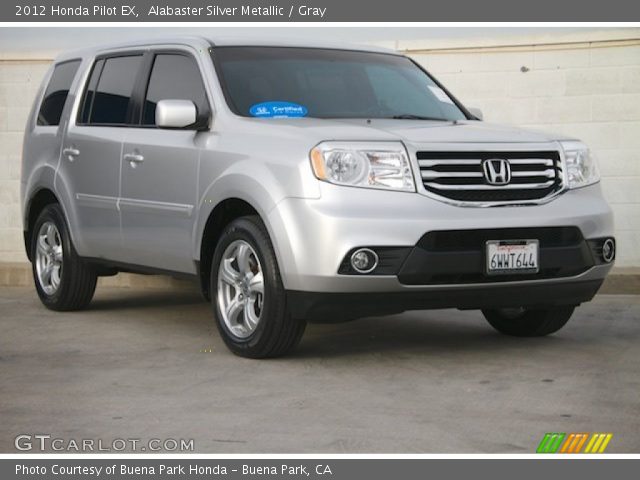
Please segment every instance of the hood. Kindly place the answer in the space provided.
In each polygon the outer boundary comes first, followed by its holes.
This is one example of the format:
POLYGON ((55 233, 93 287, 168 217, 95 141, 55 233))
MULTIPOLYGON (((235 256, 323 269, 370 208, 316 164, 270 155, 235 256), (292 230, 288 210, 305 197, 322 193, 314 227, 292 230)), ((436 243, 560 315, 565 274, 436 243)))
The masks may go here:
POLYGON ((492 124, 478 121, 448 122, 419 121, 415 120, 372 120, 369 126, 390 133, 410 143, 543 143, 547 143, 558 139, 558 136, 507 126, 492 124))
POLYGON ((546 143, 567 138, 563 136, 477 121, 443 122, 439 121, 386 119, 326 119, 310 118, 266 119, 242 118, 255 134, 255 128, 259 122, 261 133, 266 135, 282 136, 316 142, 336 140, 341 141, 395 141, 400 140, 410 144, 434 143, 546 143))

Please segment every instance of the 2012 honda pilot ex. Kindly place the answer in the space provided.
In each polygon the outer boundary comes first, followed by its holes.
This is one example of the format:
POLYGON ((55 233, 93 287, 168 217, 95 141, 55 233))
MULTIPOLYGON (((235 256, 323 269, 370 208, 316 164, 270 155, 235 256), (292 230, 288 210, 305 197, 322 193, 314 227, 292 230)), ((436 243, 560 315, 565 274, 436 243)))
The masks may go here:
POLYGON ((593 298, 614 262, 615 245, 612 213, 601 192, 597 165, 587 146, 578 140, 484 123, 479 112, 467 109, 417 63, 395 52, 370 48, 179 38, 109 46, 62 54, 52 65, 37 96, 25 133, 22 174, 25 243, 40 300, 51 310, 77 310, 89 305, 98 277, 123 272, 182 274, 198 278, 205 297, 210 300, 221 336, 232 351, 247 358, 283 355, 299 342, 307 321, 329 322, 431 308, 479 309, 498 332, 519 336, 540 336, 555 332, 568 321, 576 306, 593 298))

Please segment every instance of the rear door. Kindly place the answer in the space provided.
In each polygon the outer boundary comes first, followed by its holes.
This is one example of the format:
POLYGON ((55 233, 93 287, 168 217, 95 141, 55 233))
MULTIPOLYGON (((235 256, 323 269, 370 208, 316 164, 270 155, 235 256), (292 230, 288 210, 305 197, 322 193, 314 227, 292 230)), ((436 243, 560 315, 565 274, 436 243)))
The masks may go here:
POLYGON ((63 144, 60 172, 64 179, 75 206, 75 226, 78 233, 77 248, 82 256, 105 258, 111 260, 122 260, 122 255, 118 201, 120 186, 120 161, 123 143, 132 114, 133 108, 131 99, 137 77, 142 66, 143 54, 134 52, 120 53, 97 57, 89 75, 77 117, 71 120, 63 144))
POLYGON ((200 149, 208 135, 193 128, 177 129, 159 129, 155 123, 155 107, 160 100, 191 100, 196 106, 199 118, 210 118, 210 107, 200 67, 195 57, 186 49, 155 50, 148 62, 148 80, 140 91, 139 126, 131 128, 123 149, 120 208, 122 219, 122 234, 128 262, 166 270, 195 274, 195 265, 192 253, 192 239, 198 194, 197 190, 200 149))

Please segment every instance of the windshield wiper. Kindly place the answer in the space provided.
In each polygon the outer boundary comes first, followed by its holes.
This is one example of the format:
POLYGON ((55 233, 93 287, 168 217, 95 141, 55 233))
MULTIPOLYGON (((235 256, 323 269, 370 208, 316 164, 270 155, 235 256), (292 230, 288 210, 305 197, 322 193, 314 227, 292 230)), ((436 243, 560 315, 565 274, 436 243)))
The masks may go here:
POLYGON ((400 115, 395 115, 390 118, 395 119, 403 119, 424 120, 439 121, 443 121, 447 122, 452 121, 444 118, 433 117, 423 116, 411 114, 398 114, 400 115))

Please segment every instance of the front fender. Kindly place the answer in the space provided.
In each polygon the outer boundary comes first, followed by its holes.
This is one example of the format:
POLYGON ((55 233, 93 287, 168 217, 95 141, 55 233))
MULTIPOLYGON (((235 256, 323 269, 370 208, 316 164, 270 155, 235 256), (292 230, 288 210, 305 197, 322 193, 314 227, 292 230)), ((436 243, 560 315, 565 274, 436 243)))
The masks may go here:
MULTIPOLYGON (((257 211, 264 223, 271 238, 274 239, 274 232, 268 221, 268 214, 276 205, 280 198, 273 195, 274 192, 265 186, 272 182, 258 182, 254 177, 236 172, 231 172, 219 177, 204 190, 199 200, 197 221, 194 226, 194 236, 193 255, 196 260, 200 260, 203 234, 208 220, 215 208, 222 202, 229 199, 239 199, 249 204, 257 211)), ((280 246, 273 240, 274 249, 279 263, 281 257, 280 246)), ((263 168, 260 174, 269 175, 267 169, 263 168)))

